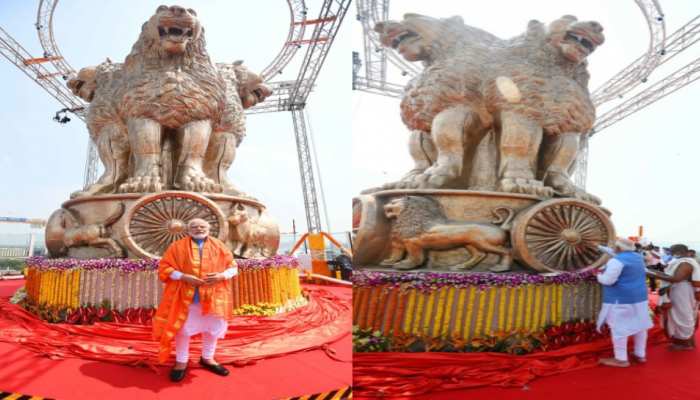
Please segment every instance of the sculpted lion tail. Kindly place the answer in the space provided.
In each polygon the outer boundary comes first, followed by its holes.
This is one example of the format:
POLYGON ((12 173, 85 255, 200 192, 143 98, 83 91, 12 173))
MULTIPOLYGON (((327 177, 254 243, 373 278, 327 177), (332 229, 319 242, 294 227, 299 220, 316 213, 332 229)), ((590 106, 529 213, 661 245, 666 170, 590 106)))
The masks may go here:
POLYGON ((125 205, 121 202, 120 201, 118 210, 104 221, 103 226, 107 227, 113 224, 119 220, 123 214, 125 210, 125 205))
POLYGON ((492 213, 498 218, 492 223, 496 224, 500 224, 500 228, 504 230, 510 230, 512 226, 512 221, 515 214, 513 209, 506 207, 497 207, 492 210, 492 213), (502 213, 504 211, 506 216, 502 213))

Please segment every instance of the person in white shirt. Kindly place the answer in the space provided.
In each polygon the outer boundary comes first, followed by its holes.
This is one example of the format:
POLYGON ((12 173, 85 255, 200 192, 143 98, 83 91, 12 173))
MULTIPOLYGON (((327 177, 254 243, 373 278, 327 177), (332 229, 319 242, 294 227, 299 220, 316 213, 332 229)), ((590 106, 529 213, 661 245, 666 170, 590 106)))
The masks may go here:
MULTIPOLYGON (((627 239, 618 239, 615 243, 613 257, 606 264, 603 270, 597 276, 597 280, 603 287, 603 302, 596 326, 599 331, 604 322, 609 326, 613 342, 614 358, 603 358, 599 360, 600 364, 615 367, 626 367, 630 365, 628 358, 627 347, 628 337, 632 336, 634 340, 633 360, 639 363, 646 363, 646 352, 647 330, 653 326, 649 313, 647 288, 646 284, 645 267, 642 255, 636 252, 634 242, 627 239)), ((608 248, 601 248, 602 251, 609 252, 608 248)))

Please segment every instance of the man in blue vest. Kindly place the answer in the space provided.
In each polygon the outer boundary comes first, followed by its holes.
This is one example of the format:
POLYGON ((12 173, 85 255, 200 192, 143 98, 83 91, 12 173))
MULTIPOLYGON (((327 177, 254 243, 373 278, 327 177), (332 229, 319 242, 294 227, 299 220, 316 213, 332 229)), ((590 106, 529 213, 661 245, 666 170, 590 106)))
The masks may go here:
POLYGON ((617 239, 614 248, 614 255, 607 263, 601 273, 597 275, 598 282, 603 286, 603 303, 597 322, 598 330, 604 322, 609 326, 613 344, 614 358, 604 358, 599 360, 600 364, 615 367, 626 367, 630 365, 628 358, 627 347, 628 337, 633 335, 634 341, 633 361, 640 363, 646 362, 646 352, 647 330, 653 326, 649 313, 647 292, 645 263, 641 254, 636 252, 634 242, 627 239, 617 239))

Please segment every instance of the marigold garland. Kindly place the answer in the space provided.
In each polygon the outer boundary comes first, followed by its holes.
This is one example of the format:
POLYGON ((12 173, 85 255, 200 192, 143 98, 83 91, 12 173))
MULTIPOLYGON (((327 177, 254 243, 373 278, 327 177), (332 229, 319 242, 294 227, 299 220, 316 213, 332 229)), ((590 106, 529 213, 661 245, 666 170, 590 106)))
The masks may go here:
MULTIPOLYGON (((105 259, 87 260, 65 259, 48 259, 40 257, 32 257, 27 260, 26 279, 26 303, 48 320, 53 321, 64 321, 66 312, 107 302, 114 310, 137 309, 147 309, 156 305, 161 285, 157 278, 157 260, 125 260, 105 259)), ((297 271, 298 263, 293 257, 279 256, 264 260, 237 260, 240 273, 231 286, 235 296, 241 300, 234 303, 238 310, 244 306, 254 306, 262 304, 275 305, 276 312, 286 311, 304 304, 305 300, 302 294, 297 271)))

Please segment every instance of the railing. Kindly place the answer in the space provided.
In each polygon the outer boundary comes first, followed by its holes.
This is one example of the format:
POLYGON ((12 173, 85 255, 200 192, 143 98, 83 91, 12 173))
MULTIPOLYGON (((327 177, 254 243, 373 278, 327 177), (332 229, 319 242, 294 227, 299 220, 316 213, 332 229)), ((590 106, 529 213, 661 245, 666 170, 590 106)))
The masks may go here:
POLYGON ((5 246, 0 248, 0 258, 25 258, 29 256, 29 248, 25 246, 5 246))

